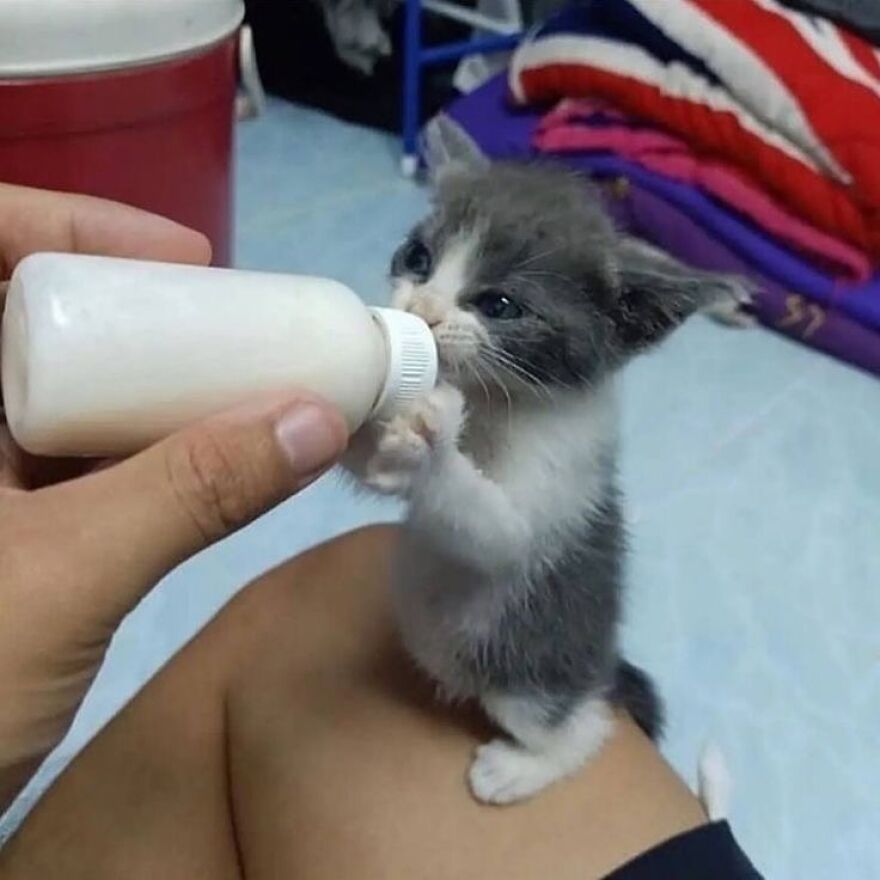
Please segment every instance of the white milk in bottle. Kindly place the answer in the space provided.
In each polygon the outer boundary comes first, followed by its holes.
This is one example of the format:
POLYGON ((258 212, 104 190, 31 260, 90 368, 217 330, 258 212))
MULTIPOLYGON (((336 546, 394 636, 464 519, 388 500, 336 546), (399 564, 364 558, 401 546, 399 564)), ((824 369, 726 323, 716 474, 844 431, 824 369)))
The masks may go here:
POLYGON ((14 439, 29 452, 47 455, 121 455, 141 449, 188 422, 235 403, 256 392, 304 388, 339 406, 352 432, 369 417, 388 416, 435 385, 438 355, 430 329, 419 317, 398 311, 367 308, 355 293, 338 282, 322 278, 187 266, 102 257, 46 253, 28 256, 15 269, 8 292, 2 329, 2 382, 6 417, 14 439))

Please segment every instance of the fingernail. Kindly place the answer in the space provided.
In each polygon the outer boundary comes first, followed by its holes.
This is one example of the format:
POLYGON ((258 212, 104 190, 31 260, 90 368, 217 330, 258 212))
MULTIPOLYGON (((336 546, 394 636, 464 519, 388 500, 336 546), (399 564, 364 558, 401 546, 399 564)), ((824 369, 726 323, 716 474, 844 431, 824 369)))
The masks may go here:
POLYGON ((276 434, 280 449, 298 474, 305 478, 324 470, 334 462, 342 450, 342 440, 339 429, 329 414, 319 406, 312 403, 301 403, 294 409, 282 416, 276 427, 276 434))

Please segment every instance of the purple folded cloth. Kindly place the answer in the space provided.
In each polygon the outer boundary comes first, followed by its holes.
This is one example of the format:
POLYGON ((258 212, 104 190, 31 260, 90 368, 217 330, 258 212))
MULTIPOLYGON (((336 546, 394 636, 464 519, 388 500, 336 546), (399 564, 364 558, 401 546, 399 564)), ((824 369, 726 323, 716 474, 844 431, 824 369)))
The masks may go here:
MULTIPOLYGON (((880 276, 863 285, 841 285, 784 249, 694 187, 667 179, 613 155, 567 155, 565 164, 601 178, 626 179, 626 199, 610 200, 612 210, 623 229, 658 244, 684 261, 708 269, 739 272, 755 280, 759 287, 756 309, 758 319, 767 326, 853 364, 880 375, 880 276)), ((498 77, 452 104, 445 112, 492 158, 520 159, 535 155, 530 143, 542 112, 508 106, 504 77, 498 77)))
POLYGON ((760 292, 756 302, 756 318, 768 327, 851 364, 880 375, 880 333, 856 322, 835 308, 828 308, 755 270, 747 261, 685 213, 649 190, 628 183, 621 185, 628 178, 617 175, 613 178, 608 204, 615 219, 629 232, 651 242, 692 265, 702 268, 742 274, 755 282, 760 292))

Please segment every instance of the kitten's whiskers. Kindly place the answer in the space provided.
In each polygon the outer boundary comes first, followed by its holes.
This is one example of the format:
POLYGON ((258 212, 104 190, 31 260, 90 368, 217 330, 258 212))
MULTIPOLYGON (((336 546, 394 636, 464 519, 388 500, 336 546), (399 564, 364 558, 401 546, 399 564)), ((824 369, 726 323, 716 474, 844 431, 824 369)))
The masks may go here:
POLYGON ((525 266, 527 266, 544 258, 552 255, 558 252, 561 248, 557 246, 531 256, 520 262, 514 266, 514 271, 518 270, 525 266))
POLYGON ((517 359, 507 353, 493 347, 485 350, 485 355, 488 361, 492 363, 508 374, 518 379, 537 397, 543 396, 548 400, 553 400, 553 394, 547 383, 536 374, 525 366, 517 359))
POLYGON ((480 362, 489 372, 491 378, 505 396, 507 411, 508 436, 512 430, 512 400, 509 391, 501 380, 493 365, 490 361, 481 358, 480 362))

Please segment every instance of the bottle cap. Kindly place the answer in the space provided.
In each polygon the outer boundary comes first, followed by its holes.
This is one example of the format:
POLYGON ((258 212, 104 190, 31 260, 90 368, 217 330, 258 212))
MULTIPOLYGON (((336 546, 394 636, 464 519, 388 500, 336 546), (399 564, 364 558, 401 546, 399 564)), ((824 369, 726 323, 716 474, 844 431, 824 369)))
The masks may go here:
POLYGON ((384 334, 388 356, 388 367, 385 383, 371 414, 371 418, 387 418, 404 409, 413 401, 434 388, 437 380, 438 362, 436 343, 429 327, 419 316, 399 310, 383 308, 372 308, 371 312, 384 334))

